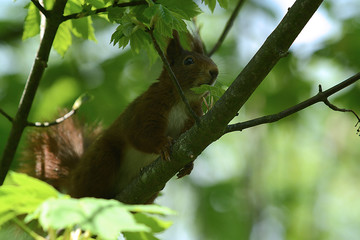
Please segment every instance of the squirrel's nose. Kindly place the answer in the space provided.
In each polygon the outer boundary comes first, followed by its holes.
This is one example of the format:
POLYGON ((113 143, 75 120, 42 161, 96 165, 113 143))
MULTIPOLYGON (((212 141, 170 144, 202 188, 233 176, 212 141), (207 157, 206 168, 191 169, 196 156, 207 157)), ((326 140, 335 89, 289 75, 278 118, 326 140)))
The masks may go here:
POLYGON ((209 70, 209 74, 211 75, 212 79, 215 79, 218 75, 218 69, 216 68, 209 70))

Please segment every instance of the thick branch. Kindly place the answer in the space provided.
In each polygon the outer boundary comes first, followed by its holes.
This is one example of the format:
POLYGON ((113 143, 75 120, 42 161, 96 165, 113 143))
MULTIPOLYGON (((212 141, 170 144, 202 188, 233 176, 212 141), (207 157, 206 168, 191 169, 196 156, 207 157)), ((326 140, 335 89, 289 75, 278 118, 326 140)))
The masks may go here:
POLYGON ((23 131, 27 124, 27 120, 33 100, 44 71, 47 65, 49 54, 58 28, 62 20, 64 10, 67 0, 56 0, 51 15, 47 19, 45 31, 43 38, 41 40, 39 48, 32 68, 28 78, 20 101, 18 110, 13 121, 12 126, 0 164, 0 185, 2 185, 13 159, 23 131))
POLYGON ((226 25, 222 33, 217 42, 214 46, 213 48, 208 54, 209 57, 213 55, 212 54, 218 50, 218 49, 222 44, 224 40, 231 28, 241 8, 241 7, 245 1, 246 0, 239 0, 226 25))
POLYGON ((105 12, 107 12, 109 7, 125 7, 134 6, 145 5, 148 3, 144 0, 140 0, 140 1, 127 2, 121 3, 115 3, 111 6, 97 9, 89 12, 81 12, 68 15, 63 17, 63 21, 69 20, 72 19, 77 19, 89 16, 94 15, 105 12))
POLYGON ((219 138, 226 132, 227 125, 240 109, 282 56, 284 52, 287 52, 290 46, 322 2, 322 0, 297 0, 277 27, 271 34, 259 50, 235 80, 225 93, 214 106, 201 120, 201 124, 194 125, 193 127, 181 136, 173 146, 171 158, 171 162, 163 161, 158 159, 142 172, 141 175, 125 188, 117 197, 118 200, 128 203, 142 203, 148 199, 165 186, 166 182, 173 176, 183 167, 195 159, 206 147, 219 138))
POLYGON ((187 109, 197 124, 198 123, 200 122, 199 118, 195 113, 191 107, 174 73, 169 63, 161 49, 156 40, 153 34, 153 29, 151 29, 148 31, 150 35, 154 45, 154 47, 161 59, 165 68, 167 71, 173 83, 177 90, 177 91, 185 105, 187 109))
MULTIPOLYGON (((360 73, 357 74, 347 79, 333 87, 325 91, 320 91, 314 96, 306 100, 287 109, 276 114, 269 115, 261 117, 251 120, 235 124, 229 125, 226 130, 226 132, 241 131, 245 129, 263 124, 276 122, 286 117, 302 110, 310 106, 319 102, 323 102, 327 105, 334 110, 339 111, 339 109, 328 101, 328 97, 354 83, 360 79, 360 73)), ((358 119, 360 121, 359 117, 351 110, 341 109, 340 110, 348 112, 352 112, 358 119)))

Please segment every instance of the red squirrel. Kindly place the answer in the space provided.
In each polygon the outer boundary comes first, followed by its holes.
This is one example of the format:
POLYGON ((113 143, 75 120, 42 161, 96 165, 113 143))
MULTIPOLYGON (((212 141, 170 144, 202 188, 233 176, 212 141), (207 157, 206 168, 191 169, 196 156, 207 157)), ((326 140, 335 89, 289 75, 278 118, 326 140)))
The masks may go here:
MULTIPOLYGON (((24 171, 51 184, 58 189, 76 198, 85 197, 113 198, 140 173, 141 169, 153 161, 160 155, 169 150, 171 139, 175 139, 196 123, 190 114, 171 80, 167 71, 164 67, 157 82, 153 83, 146 91, 132 102, 120 115, 109 128, 100 132, 99 128, 91 129, 85 128, 74 119, 68 119, 58 125, 30 134, 30 142, 26 157, 28 166, 24 171)), ((202 105, 202 99, 203 95, 194 93, 191 88, 206 84, 214 84, 218 74, 218 69, 215 63, 205 54, 200 40, 191 36, 191 51, 187 51, 181 46, 178 34, 174 32, 173 38, 169 42, 166 52, 166 57, 180 85, 194 112, 199 116, 203 116, 202 105)))

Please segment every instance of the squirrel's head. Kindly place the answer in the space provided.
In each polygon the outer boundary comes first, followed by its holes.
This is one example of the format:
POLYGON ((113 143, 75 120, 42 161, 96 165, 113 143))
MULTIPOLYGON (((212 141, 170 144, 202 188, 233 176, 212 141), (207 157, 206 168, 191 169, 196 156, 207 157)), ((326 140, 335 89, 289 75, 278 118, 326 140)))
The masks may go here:
POLYGON ((181 86, 184 91, 191 89, 189 88, 197 87, 201 85, 206 84, 210 85, 214 84, 218 74, 218 70, 217 66, 209 57, 205 55, 201 40, 188 34, 191 44, 191 51, 187 51, 181 46, 178 33, 174 30, 173 37, 169 43, 166 51, 166 55, 167 59, 181 86))

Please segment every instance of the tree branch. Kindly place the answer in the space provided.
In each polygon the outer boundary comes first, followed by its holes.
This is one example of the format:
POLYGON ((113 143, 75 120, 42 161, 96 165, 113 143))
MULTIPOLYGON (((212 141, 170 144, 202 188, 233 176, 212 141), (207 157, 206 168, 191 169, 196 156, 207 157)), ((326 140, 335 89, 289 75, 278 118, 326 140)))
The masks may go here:
POLYGON ((209 57, 213 55, 213 53, 217 51, 218 49, 222 44, 224 40, 231 28, 242 6, 245 1, 246 0, 239 0, 227 23, 226 24, 224 29, 222 33, 217 42, 212 49, 208 54, 209 57))
POLYGON ((185 105, 188 111, 197 124, 199 124, 200 120, 191 107, 174 73, 169 63, 161 49, 156 40, 153 34, 153 29, 149 29, 148 31, 150 35, 154 45, 155 49, 160 57, 162 61, 164 66, 168 73, 173 83, 177 90, 177 91, 185 105))
POLYGON ((241 131, 245 129, 249 128, 263 124, 276 122, 286 117, 302 110, 306 108, 319 102, 323 102, 332 109, 336 111, 351 112, 357 117, 358 121, 360 121, 360 119, 354 111, 345 109, 340 109, 333 105, 328 101, 328 97, 354 83, 360 79, 360 73, 358 73, 353 76, 347 79, 333 87, 323 92, 320 87, 318 93, 314 96, 308 99, 285 110, 278 113, 261 117, 251 120, 235 124, 229 125, 226 129, 226 133, 237 131, 241 131))
MULTIPOLYGON (((328 99, 326 98, 323 102, 331 109, 335 111, 344 112, 349 112, 353 113, 353 114, 357 119, 359 124, 360 121, 360 118, 359 117, 353 110, 349 109, 338 108, 338 107, 331 103, 330 103, 328 99)), ((323 86, 319 85, 319 92, 322 92, 322 87, 323 86)), ((359 75, 360 73, 356 74, 359 75)), ((359 76, 358 78, 360 78, 359 76)))
POLYGON ((33 4, 37 7, 42 14, 47 18, 49 17, 49 11, 44 8, 40 3, 38 0, 31 0, 33 4))
POLYGON ((89 16, 98 14, 103 12, 107 12, 109 8, 114 7, 126 7, 144 5, 149 4, 144 0, 140 0, 140 1, 127 2, 121 3, 114 2, 114 3, 112 6, 101 8, 88 12, 81 12, 68 15, 67 15, 63 17, 63 21, 66 21, 72 19, 77 19, 89 16))
POLYGON ((39 84, 48 61, 50 51, 58 28, 62 21, 63 13, 67 0, 56 0, 51 14, 47 19, 45 31, 43 38, 41 40, 39 48, 32 68, 28 78, 20 101, 18 110, 12 123, 12 127, 2 157, 0 164, 0 184, 1 186, 10 167, 24 129, 27 124, 27 120, 36 92, 39 84))
POLYGON ((226 126, 237 113, 255 90, 279 60, 284 52, 287 52, 292 43, 321 4, 323 0, 297 0, 277 27, 270 35, 265 42, 227 90, 223 96, 218 100, 214 106, 205 116, 201 118, 201 124, 195 125, 181 136, 172 147, 171 161, 165 161, 158 159, 141 172, 140 176, 133 180, 115 199, 128 203, 144 203, 165 186, 166 182, 178 172, 183 167, 194 160, 206 147, 226 133, 226 126))

